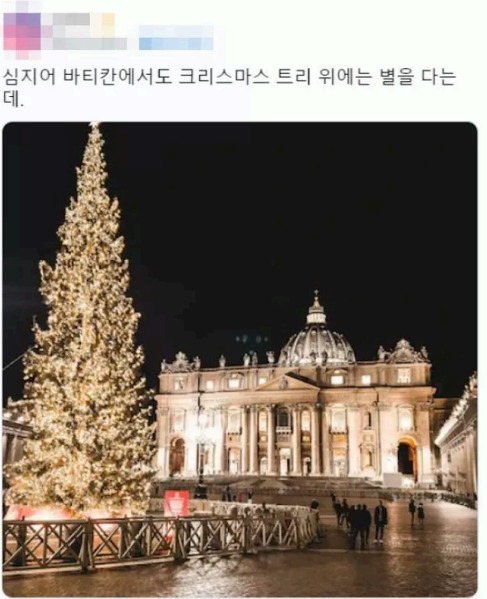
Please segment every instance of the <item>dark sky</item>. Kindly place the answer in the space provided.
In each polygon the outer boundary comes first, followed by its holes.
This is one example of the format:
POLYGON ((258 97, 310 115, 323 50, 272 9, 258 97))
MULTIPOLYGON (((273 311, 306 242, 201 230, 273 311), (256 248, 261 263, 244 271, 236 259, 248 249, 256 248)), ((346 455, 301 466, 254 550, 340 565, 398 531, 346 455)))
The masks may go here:
MULTIPOLYGON (((319 289, 330 328, 345 335, 353 347, 358 360, 374 360, 379 344, 391 349, 400 337, 405 337, 417 348, 426 345, 433 363, 433 380, 439 396, 458 396, 477 362, 477 131, 470 124, 185 123, 102 124, 109 175, 108 192, 120 199, 126 258, 130 260, 131 288, 136 308, 142 315, 137 338, 146 351, 146 372, 150 387, 155 387, 162 357, 171 361, 178 350, 201 357, 203 367, 215 367, 222 352, 230 364, 240 364, 243 353, 255 349, 264 363, 267 348, 278 352, 289 336, 303 327, 314 287, 319 289)), ((75 167, 80 164, 88 132, 88 124, 8 124, 4 130, 3 283, 3 358, 4 366, 32 344, 32 315, 46 315, 39 292, 38 261, 44 259, 53 264, 58 244, 57 233, 70 197, 75 193, 75 167)), ((20 397, 23 388, 21 361, 5 370, 3 396, 20 397)))

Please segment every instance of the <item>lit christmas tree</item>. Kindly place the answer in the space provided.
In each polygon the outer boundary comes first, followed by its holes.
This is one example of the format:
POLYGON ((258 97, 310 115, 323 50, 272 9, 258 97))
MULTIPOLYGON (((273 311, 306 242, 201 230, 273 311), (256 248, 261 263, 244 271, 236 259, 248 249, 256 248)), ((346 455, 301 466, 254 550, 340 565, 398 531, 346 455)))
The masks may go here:
POLYGON ((142 348, 133 345, 140 314, 134 311, 131 298, 126 297, 129 281, 128 262, 122 260, 123 238, 117 236, 120 218, 119 201, 110 199, 105 186, 107 175, 102 151, 103 141, 98 125, 94 124, 91 129, 81 168, 77 169, 77 200, 72 199, 66 211, 66 218, 58 233, 61 243, 54 268, 41 261, 41 293, 48 310, 46 330, 34 324, 35 347, 26 354, 24 362, 25 391, 21 406, 33 429, 33 438, 26 440, 23 460, 6 468, 6 474, 12 485, 7 494, 7 504, 25 506, 64 506, 76 515, 100 510, 110 514, 144 512, 148 506, 150 481, 154 472, 150 465, 153 454, 153 426, 148 421, 146 382, 140 373, 144 358, 142 348))

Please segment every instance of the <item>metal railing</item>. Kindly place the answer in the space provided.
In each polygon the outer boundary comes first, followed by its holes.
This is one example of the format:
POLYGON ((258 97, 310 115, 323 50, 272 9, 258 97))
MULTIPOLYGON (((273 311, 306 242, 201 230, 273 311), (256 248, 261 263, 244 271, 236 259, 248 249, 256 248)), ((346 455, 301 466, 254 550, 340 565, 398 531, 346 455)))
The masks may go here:
POLYGON ((215 515, 178 518, 154 517, 84 520, 31 521, 22 520, 3 522, 3 567, 4 573, 43 569, 72 569, 85 572, 94 570, 98 566, 104 566, 150 562, 162 560, 182 561, 192 557, 251 553, 266 549, 285 548, 293 549, 306 546, 317 536, 318 514, 308 508, 292 508, 263 513, 255 511, 231 515, 220 513, 215 515))

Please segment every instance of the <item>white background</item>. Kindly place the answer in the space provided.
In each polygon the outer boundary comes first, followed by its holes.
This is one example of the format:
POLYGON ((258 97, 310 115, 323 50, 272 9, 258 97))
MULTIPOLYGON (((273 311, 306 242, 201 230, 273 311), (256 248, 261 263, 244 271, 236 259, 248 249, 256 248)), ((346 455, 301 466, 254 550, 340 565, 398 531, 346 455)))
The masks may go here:
MULTIPOLYGON (((2 125, 10 121, 170 121, 176 120, 291 121, 468 121, 477 125, 479 141, 479 263, 480 397, 479 406, 481 429, 485 429, 484 386, 486 322, 482 308, 486 302, 485 241, 486 166, 484 138, 487 124, 486 0, 411 0, 407 1, 383 0, 248 0, 244 2, 200 0, 139 0, 130 3, 117 0, 44 0, 41 5, 42 12, 116 12, 115 36, 131 37, 129 51, 116 53, 91 53, 43 52, 41 60, 29 61, 2 60, 2 74, 6 68, 91 67, 219 67, 273 70, 284 68, 360 67, 376 73, 382 68, 408 66, 416 69, 444 67, 457 73, 456 86, 450 87, 419 83, 411 87, 384 88, 379 82, 368 87, 350 86, 333 87, 319 85, 267 86, 167 86, 157 88, 120 86, 113 88, 94 87, 40 86, 22 91, 24 108, 12 108, 2 105, 0 115, 2 125), (215 46, 214 52, 138 52, 136 41, 139 25, 214 25, 215 46)), ((484 507, 485 478, 480 467, 480 543, 479 564, 483 559, 484 507)), ((479 434, 479 461, 481 465, 486 443, 479 434)), ((478 595, 483 596, 485 576, 481 576, 478 595)), ((462 199, 458 197, 458 210, 462 210, 462 199)))

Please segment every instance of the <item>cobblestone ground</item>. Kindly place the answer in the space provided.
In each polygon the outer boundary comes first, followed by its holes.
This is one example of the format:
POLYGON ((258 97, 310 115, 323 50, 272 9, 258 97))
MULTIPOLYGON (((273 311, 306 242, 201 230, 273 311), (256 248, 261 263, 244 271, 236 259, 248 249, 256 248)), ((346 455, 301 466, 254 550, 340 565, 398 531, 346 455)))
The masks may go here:
MULTIPOLYGON (((110 596, 245 597, 408 596, 471 596, 477 589, 477 513, 465 507, 442 502, 425 505, 425 528, 411 527, 406 503, 398 502, 389 504, 389 524, 386 528, 383 546, 371 542, 365 550, 350 550, 345 531, 339 528, 331 511, 329 498, 322 498, 320 511, 326 532, 323 540, 306 550, 264 553, 254 556, 189 561, 182 565, 164 564, 106 570, 99 569, 95 574, 40 574, 21 577, 5 577, 3 589, 8 596, 110 596)), ((309 504, 309 498, 301 498, 301 503, 309 504)), ((369 508, 377 503, 369 501, 369 508)))

